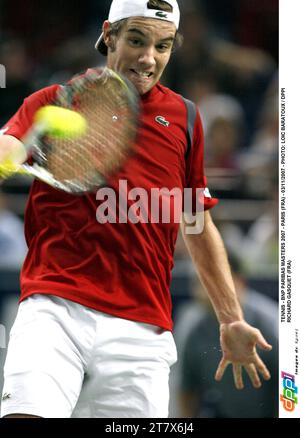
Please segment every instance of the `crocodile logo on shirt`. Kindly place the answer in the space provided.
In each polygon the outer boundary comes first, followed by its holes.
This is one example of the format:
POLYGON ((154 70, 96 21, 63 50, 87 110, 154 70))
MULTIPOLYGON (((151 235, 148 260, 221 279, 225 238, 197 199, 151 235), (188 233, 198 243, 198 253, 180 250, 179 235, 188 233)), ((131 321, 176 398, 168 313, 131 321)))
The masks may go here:
POLYGON ((157 116, 155 119, 157 123, 158 123, 164 126, 169 127, 170 123, 170 122, 165 119, 165 117, 161 116, 157 116))
POLYGON ((169 16, 165 13, 160 11, 157 11, 155 15, 160 18, 166 18, 169 16))

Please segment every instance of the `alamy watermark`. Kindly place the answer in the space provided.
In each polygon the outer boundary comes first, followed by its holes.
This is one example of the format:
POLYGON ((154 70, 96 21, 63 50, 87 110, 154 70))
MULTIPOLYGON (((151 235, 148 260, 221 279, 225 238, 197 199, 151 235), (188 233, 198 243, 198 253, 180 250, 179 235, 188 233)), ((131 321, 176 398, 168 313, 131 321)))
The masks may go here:
POLYGON ((6 70, 4 65, 0 64, 0 88, 6 88, 6 70))
POLYGON ((125 224, 129 223, 134 224, 158 224, 181 223, 183 217, 185 225, 185 234, 201 234, 204 226, 204 208, 205 198, 211 198, 208 189, 177 188, 169 189, 165 187, 161 188, 152 188, 148 191, 143 188, 132 188, 128 191, 128 184, 127 180, 119 180, 118 190, 108 187, 101 188, 97 191, 96 198, 101 203, 96 212, 97 221, 101 224, 110 223, 114 224, 119 223, 125 224))
POLYGON ((6 330, 4 325, 0 324, 0 349, 5 349, 6 347, 6 330))

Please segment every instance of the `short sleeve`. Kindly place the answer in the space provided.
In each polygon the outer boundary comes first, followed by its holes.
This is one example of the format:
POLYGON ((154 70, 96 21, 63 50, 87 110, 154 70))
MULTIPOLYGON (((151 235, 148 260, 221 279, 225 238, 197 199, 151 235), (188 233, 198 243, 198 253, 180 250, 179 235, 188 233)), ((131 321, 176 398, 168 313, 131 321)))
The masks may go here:
POLYGON ((207 186, 207 180, 204 171, 204 134, 200 115, 198 109, 197 111, 194 128, 191 150, 187 159, 186 168, 186 188, 191 188, 193 195, 193 214, 196 210, 196 201, 197 197, 199 202, 204 202, 204 210, 208 210, 214 207, 218 203, 218 199, 211 196, 209 189, 207 186), (201 195, 201 199, 199 199, 199 192, 197 195, 197 188, 201 195))

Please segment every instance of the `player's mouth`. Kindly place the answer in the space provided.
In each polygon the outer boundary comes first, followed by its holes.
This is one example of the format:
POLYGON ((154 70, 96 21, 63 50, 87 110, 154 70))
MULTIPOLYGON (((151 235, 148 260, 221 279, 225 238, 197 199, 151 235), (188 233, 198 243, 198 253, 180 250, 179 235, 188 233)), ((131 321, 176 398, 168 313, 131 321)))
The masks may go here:
POLYGON ((130 69, 130 73, 131 71, 137 78, 145 80, 149 80, 153 75, 153 72, 148 72, 132 69, 130 69))

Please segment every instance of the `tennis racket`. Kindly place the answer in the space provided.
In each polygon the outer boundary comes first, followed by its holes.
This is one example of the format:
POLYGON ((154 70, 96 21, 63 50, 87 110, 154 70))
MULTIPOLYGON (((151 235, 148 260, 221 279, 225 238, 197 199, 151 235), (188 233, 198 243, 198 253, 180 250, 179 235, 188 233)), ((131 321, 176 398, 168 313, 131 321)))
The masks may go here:
MULTIPOLYGON (((30 160, 19 168, 17 173, 29 174, 34 176, 54 187, 70 193, 79 194, 86 192, 93 191, 106 182, 107 178, 119 170, 129 156, 133 153, 138 122, 139 102, 137 93, 133 85, 125 78, 107 68, 102 69, 98 68, 89 70, 85 74, 74 78, 64 86, 60 87, 54 100, 51 104, 53 121, 58 123, 49 123, 46 117, 40 117, 34 123, 27 136, 22 140, 30 160), (84 125, 81 130, 75 123, 80 123, 84 120, 84 125)), ((0 166, 0 178, 5 178, 11 174, 12 167, 8 161, 0 166)), ((47 116, 49 110, 45 107, 47 116)))

